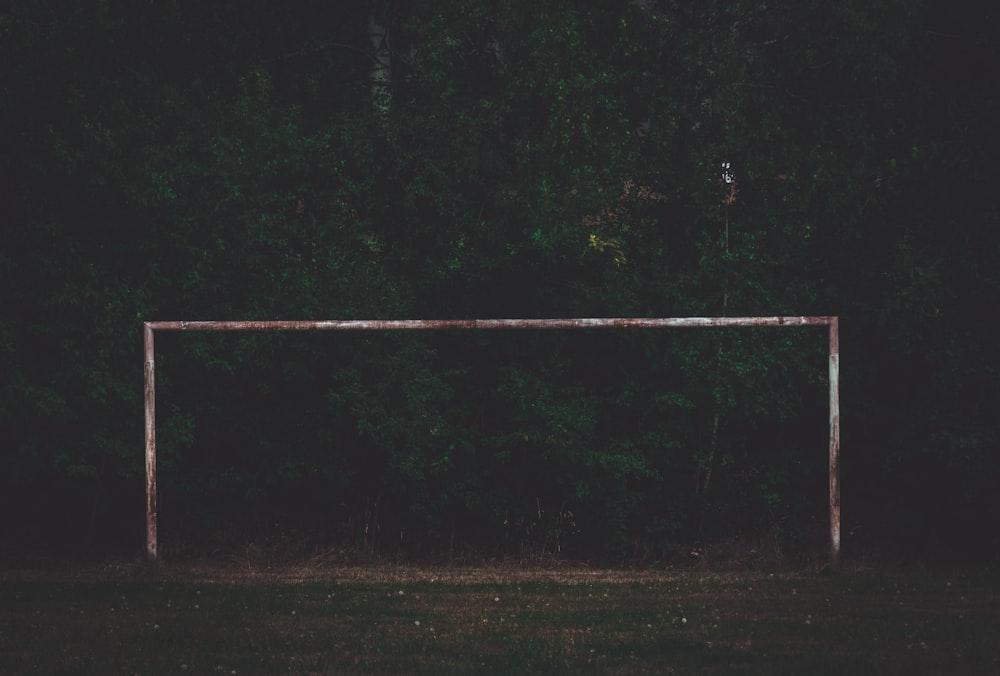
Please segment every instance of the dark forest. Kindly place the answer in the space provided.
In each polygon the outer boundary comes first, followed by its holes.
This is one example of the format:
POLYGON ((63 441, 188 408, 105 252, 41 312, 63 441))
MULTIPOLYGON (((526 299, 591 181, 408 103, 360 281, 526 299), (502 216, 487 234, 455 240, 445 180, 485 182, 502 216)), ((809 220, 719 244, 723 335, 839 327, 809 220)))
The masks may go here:
MULTIPOLYGON (((442 319, 600 317, 839 316, 844 557, 871 550, 920 559, 990 559, 1000 553, 1000 383, 993 318, 1000 295, 1000 209, 996 200, 1000 141, 1000 11, 932 0, 750 1, 593 0, 232 1, 10 0, 0 13, 0 346, 0 521, 5 549, 76 555, 143 551, 143 322, 162 320, 442 319)), ((739 542, 794 558, 825 551, 827 532, 827 343, 824 329, 781 329, 158 334, 156 362, 160 524, 166 557, 294 534, 313 547, 344 547, 361 555, 411 558, 544 556, 638 566, 681 560, 711 543, 739 542)))

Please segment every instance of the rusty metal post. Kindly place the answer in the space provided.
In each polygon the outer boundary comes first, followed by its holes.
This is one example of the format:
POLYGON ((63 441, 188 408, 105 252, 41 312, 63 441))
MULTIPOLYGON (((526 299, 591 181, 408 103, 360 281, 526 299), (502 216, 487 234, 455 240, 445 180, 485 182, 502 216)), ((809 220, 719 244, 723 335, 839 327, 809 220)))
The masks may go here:
POLYGON ((840 452, 839 355, 839 318, 835 316, 768 316, 762 317, 609 318, 505 319, 427 320, 221 321, 160 321, 144 323, 145 396, 147 558, 151 561, 157 560, 157 513, 156 480, 154 354, 154 330, 185 331, 314 331, 337 330, 360 331, 437 330, 473 329, 486 330, 509 329, 641 328, 803 326, 829 326, 829 399, 830 432, 829 453, 830 563, 833 568, 839 567, 841 547, 839 456, 840 452))
POLYGON ((829 327, 829 400, 830 439, 829 458, 830 510, 830 566, 835 569, 839 567, 841 554, 841 516, 839 462, 840 450, 840 427, 839 380, 839 318, 832 317, 829 327))
POLYGON ((805 326, 830 325, 835 318, 828 316, 765 316, 761 317, 692 317, 670 318, 566 318, 544 319, 374 320, 275 320, 253 321, 158 321, 149 323, 154 330, 189 331, 314 331, 337 330, 360 331, 439 330, 567 329, 628 328, 663 328, 805 326))
POLYGON ((146 556, 149 561, 157 561, 157 511, 156 478, 155 421, 155 373, 154 350, 154 334, 152 325, 148 322, 143 325, 144 347, 144 370, 145 382, 144 386, 145 416, 145 454, 146 488, 146 556))

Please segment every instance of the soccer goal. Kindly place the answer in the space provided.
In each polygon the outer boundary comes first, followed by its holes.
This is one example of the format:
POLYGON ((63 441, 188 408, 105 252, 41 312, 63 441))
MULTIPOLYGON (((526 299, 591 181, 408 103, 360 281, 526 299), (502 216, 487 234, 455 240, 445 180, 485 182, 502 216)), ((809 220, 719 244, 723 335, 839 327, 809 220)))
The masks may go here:
POLYGON ((146 505, 146 550, 149 561, 157 560, 157 508, 154 333, 158 331, 224 331, 237 332, 288 331, 401 331, 424 330, 495 330, 598 329, 768 327, 829 326, 829 478, 830 564, 835 568, 839 565, 841 548, 839 463, 840 445, 839 402, 839 319, 835 316, 773 316, 766 317, 607 318, 513 319, 427 320, 336 320, 314 321, 160 321, 144 322, 145 425, 146 505))

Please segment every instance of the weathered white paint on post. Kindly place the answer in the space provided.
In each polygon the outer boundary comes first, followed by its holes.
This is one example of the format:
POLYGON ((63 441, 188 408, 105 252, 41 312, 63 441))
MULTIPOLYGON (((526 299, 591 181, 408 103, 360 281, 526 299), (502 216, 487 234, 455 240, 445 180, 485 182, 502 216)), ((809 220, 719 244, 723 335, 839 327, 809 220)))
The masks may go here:
POLYGON ((192 321, 160 321, 144 323, 146 482, 147 559, 157 560, 157 527, 154 354, 154 331, 309 331, 342 330, 352 331, 443 330, 477 329, 483 330, 523 329, 643 328, 754 327, 777 326, 829 326, 830 345, 829 358, 830 418, 830 434, 829 457, 831 566, 838 567, 840 560, 840 500, 839 467, 840 436, 839 421, 839 321, 837 316, 771 316, 765 317, 609 318, 509 319, 431 320, 358 320, 192 321))
POLYGON ((157 558, 157 520, 155 418, 155 382, 154 337, 153 326, 149 323, 144 323, 143 331, 144 341, 144 359, 145 439, 146 501, 147 559, 154 562, 157 558))
POLYGON ((203 331, 312 331, 335 330, 387 331, 410 330, 470 330, 620 328, 747 327, 830 325, 835 317, 771 316, 767 317, 692 317, 670 318, 573 318, 539 319, 377 320, 292 320, 238 321, 161 321, 148 323, 156 330, 203 331))
POLYGON ((830 524, 830 562, 833 569, 840 565, 841 547, 841 537, 840 472, 839 468, 840 442, 839 365, 839 318, 833 317, 829 327, 829 410, 830 432, 829 462, 830 524))

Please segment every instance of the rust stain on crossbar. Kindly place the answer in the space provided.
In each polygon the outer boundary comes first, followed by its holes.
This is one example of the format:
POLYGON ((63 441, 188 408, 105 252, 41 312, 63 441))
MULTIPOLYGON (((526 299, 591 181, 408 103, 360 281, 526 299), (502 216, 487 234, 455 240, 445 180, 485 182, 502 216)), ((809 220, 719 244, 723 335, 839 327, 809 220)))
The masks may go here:
POLYGON ((834 317, 776 316, 772 317, 697 317, 675 318, 568 318, 546 319, 497 319, 341 320, 303 321, 297 320, 233 321, 159 321, 146 323, 154 330, 189 331, 294 331, 361 330, 373 331, 473 329, 479 330, 526 329, 621 328, 718 327, 789 326, 829 325, 836 321, 834 317))
POLYGON ((341 320, 193 321, 153 321, 144 323, 145 423, 147 558, 154 562, 157 558, 157 522, 155 434, 154 331, 332 331, 468 330, 619 328, 637 328, 829 326, 829 389, 830 440, 829 449, 830 520, 830 562, 835 569, 840 564, 840 493, 839 470, 840 439, 839 368, 839 318, 835 316, 767 316, 761 317, 608 318, 498 319, 341 320))

